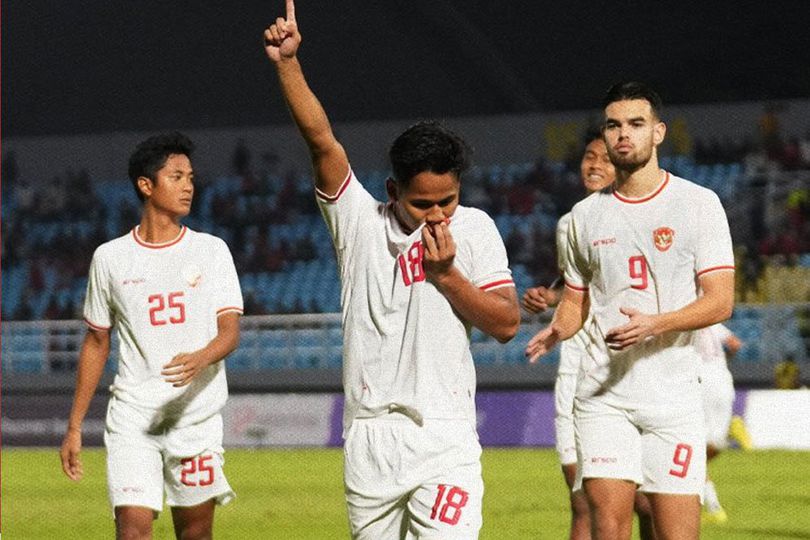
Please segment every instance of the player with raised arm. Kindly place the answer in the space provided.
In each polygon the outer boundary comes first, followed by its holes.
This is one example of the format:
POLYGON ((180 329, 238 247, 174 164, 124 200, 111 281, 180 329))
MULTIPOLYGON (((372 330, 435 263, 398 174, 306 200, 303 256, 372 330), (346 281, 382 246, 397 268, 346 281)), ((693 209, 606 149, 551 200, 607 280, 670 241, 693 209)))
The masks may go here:
MULTIPOLYGON (((732 358, 742 346, 740 339, 723 324, 716 324, 697 332, 695 345, 703 360, 701 368, 701 388, 702 386, 707 439, 706 453, 708 462, 715 458, 722 450, 726 448, 733 414, 733 405, 735 397, 732 374, 728 367, 727 358, 732 358)), ((727 514, 720 503, 714 484, 707 471, 703 502, 704 518, 708 522, 725 523, 728 519, 727 514)))
POLYGON ((226 504, 234 495, 223 473, 223 427, 220 412, 228 396, 224 358, 238 346, 242 296, 230 251, 221 239, 189 229, 180 222, 190 211, 194 190, 194 172, 190 162, 193 143, 179 132, 152 136, 139 144, 129 159, 129 175, 143 208, 141 221, 130 233, 101 245, 95 252, 90 269, 84 315, 88 330, 80 353, 76 389, 67 430, 60 453, 63 470, 70 479, 79 481, 83 475, 80 453, 82 444, 81 427, 108 358, 113 326, 119 338, 119 362, 107 411, 105 437, 109 497, 114 511, 117 538, 145 539, 152 537, 152 522, 163 508, 164 494, 171 509, 177 539, 211 539, 215 504, 226 504))
MULTIPOLYGON (((582 489, 574 490, 577 468, 577 460, 573 416, 575 388, 581 361, 587 357, 588 335, 583 329, 561 344, 560 359, 554 388, 555 402, 555 432, 556 446, 564 478, 568 487, 571 512, 570 540, 590 540, 590 518, 587 500, 582 489)), ((586 133, 585 148, 580 165, 580 176, 588 195, 611 186, 615 179, 615 168, 611 162, 600 129, 591 129, 586 133)), ((571 216, 570 211, 559 219, 556 232, 556 243, 560 275, 549 288, 541 286, 529 288, 523 296, 522 304, 525 310, 531 313, 539 313, 557 305, 564 286, 563 274, 566 264, 566 243, 571 216)), ((644 540, 653 539, 654 535, 648 499, 641 493, 636 492, 635 509, 638 516, 640 537, 644 540)))
POLYGON ((481 525, 483 486, 475 406, 476 377, 470 349, 470 335, 473 325, 504 343, 516 334, 520 321, 518 302, 503 242, 492 220, 483 211, 459 205, 461 175, 467 165, 468 148, 462 139, 433 121, 414 124, 395 139, 389 152, 393 174, 386 184, 389 202, 375 201, 353 174, 345 150, 335 137, 322 106, 306 82, 297 55, 301 40, 292 0, 286 0, 286 15, 265 30, 265 50, 276 69, 291 115, 310 150, 314 169, 316 198, 331 235, 338 258, 343 319, 344 449, 344 485, 352 538, 363 539, 416 538, 477 539, 481 525))
POLYGON ((634 495, 637 489, 646 493, 651 504, 655 531, 658 538, 689 539, 699 538, 701 497, 705 479, 705 434, 699 376, 700 358, 692 343, 693 331, 729 318, 733 307, 733 256, 728 225, 722 206, 716 194, 659 168, 656 148, 664 139, 666 127, 660 117, 661 100, 655 92, 642 83, 630 82, 613 85, 604 101, 604 138, 618 177, 613 189, 593 194, 573 207, 567 243, 566 285, 552 322, 529 341, 526 352, 531 362, 584 327, 590 338, 576 390, 574 416, 580 477, 591 509, 592 535, 599 540, 631 538, 634 495))

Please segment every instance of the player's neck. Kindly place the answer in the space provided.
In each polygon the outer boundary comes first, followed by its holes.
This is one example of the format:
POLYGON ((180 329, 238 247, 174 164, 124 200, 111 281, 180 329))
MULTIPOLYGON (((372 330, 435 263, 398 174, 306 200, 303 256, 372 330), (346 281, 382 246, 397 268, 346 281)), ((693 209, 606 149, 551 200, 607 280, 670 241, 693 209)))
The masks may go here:
POLYGON ((182 228, 179 216, 171 216, 164 213, 158 212, 145 206, 141 221, 137 231, 139 238, 145 242, 157 244, 169 242, 173 240, 179 235, 182 228))
POLYGON ((657 159, 651 159, 642 167, 632 171, 627 171, 617 170, 616 183, 616 191, 622 196, 628 198, 641 198, 654 192, 660 184, 664 176, 664 171, 659 168, 657 159))

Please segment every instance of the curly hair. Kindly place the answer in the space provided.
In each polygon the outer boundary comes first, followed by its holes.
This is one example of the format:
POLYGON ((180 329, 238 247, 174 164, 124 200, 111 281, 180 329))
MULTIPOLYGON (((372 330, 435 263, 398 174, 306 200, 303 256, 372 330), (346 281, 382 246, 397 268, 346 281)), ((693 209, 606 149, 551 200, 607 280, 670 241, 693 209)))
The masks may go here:
POLYGON ((409 127, 395 139, 388 152, 393 174, 393 180, 400 186, 407 187, 413 177, 422 172, 428 171, 438 174, 453 172, 460 181, 461 175, 469 166, 470 162, 471 148, 461 137, 435 121, 421 121, 409 127))

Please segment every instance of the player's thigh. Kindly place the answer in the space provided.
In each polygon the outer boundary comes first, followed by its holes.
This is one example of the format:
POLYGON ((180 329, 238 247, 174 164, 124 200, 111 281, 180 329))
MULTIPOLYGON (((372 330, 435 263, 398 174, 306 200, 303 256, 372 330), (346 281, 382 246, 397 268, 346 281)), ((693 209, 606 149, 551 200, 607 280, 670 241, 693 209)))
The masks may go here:
POLYGON ((573 418, 574 398, 577 375, 573 373, 558 373, 555 383, 554 391, 555 399, 555 445, 561 465, 575 464, 577 460, 573 418))
POLYGON ((235 496, 224 473, 224 455, 221 443, 221 418, 217 415, 198 424, 170 430, 165 436, 164 455, 164 476, 167 504, 173 507, 194 507, 212 499, 218 504, 227 504, 235 496))
POLYGON ((625 520, 632 519, 633 509, 636 491, 636 484, 629 480, 610 478, 586 478, 583 482, 583 490, 586 496, 589 506, 597 518, 603 517, 620 518, 625 520))
POLYGON ((410 521, 408 538, 429 539, 477 539, 482 523, 482 513, 483 485, 480 466, 468 465, 448 470, 432 482, 421 485, 411 495, 408 505, 410 521))
POLYGON ((143 437, 109 433, 104 436, 107 449, 107 473, 108 491, 111 505, 114 509, 118 507, 145 507, 154 512, 161 512, 163 504, 163 462, 160 450, 143 437))
POLYGON ((403 417, 397 421, 373 418, 369 419, 355 419, 348 431, 344 444, 344 491, 351 534, 354 539, 400 538, 401 529, 406 522, 407 504, 411 484, 399 480, 407 464, 403 463, 405 456, 401 445, 413 446, 407 443, 412 429, 409 419, 403 417))
POLYGON ((215 500, 211 499, 195 506, 181 507, 172 507, 172 514, 175 533, 176 538, 189 539, 206 538, 210 538, 212 534, 215 508, 215 500))
POLYGON ((705 417, 707 443, 718 449, 726 448, 727 442, 727 436, 733 413, 734 394, 733 381, 729 372, 726 368, 708 377, 704 374, 703 384, 708 386, 704 390, 704 397, 703 402, 705 417))
POLYGON ((593 398, 583 399, 577 398, 575 402, 575 432, 579 465, 578 476, 574 489, 580 489, 582 478, 604 478, 630 481, 639 485, 643 479, 641 438, 638 430, 628 412, 593 398))
POLYGON ((152 524, 157 515, 152 509, 139 506, 118 506, 114 510, 116 534, 116 538, 151 538, 152 532, 152 524))
POLYGON ((659 538, 668 538, 680 540, 696 540, 700 535, 700 501, 697 495, 680 495, 660 493, 646 493, 651 507, 654 528, 659 538))
POLYGON ((645 412, 645 424, 642 435, 642 447, 644 478, 639 490, 650 493, 687 494, 702 495, 706 472, 706 446, 704 413, 697 399, 695 404, 682 404, 645 412))

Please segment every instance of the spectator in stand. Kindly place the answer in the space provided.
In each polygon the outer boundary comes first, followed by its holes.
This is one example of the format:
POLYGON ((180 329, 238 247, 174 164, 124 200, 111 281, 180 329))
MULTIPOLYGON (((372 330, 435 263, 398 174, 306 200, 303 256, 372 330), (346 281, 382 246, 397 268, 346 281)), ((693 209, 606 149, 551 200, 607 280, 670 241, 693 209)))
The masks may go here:
POLYGON ((777 364, 774 371, 774 376, 775 388, 780 389, 790 390, 800 388, 800 370, 798 365, 792 355, 788 355, 785 359, 777 364))
POLYGON ((810 130, 799 140, 799 149, 800 167, 803 169, 810 169, 810 130))
POLYGON ((245 142, 244 138, 239 138, 233 152, 232 159, 232 165, 233 171, 236 175, 244 177, 249 173, 252 157, 251 153, 245 142))

